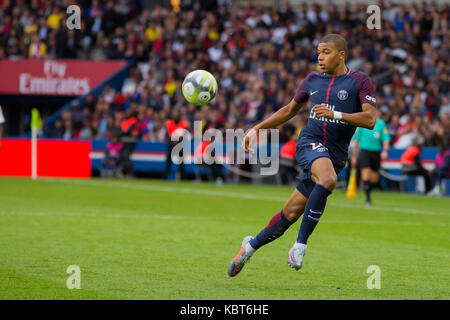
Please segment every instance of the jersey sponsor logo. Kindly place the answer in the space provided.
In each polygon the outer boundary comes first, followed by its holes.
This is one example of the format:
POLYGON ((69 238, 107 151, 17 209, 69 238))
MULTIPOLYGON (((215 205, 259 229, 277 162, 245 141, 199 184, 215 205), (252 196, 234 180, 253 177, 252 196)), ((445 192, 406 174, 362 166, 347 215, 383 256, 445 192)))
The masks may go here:
POLYGON ((366 95, 365 99, 366 97, 366 99, 375 103, 376 103, 376 99, 375 98, 368 95, 366 95))
MULTIPOLYGON (((324 117, 317 118, 315 113, 313 110, 312 106, 311 106, 309 118, 326 122, 337 123, 348 125, 347 123, 340 120, 333 119, 329 119, 324 117)), ((322 103, 322 104, 327 106, 330 110, 334 111, 335 107, 334 105, 330 105, 326 103, 322 103)))
POLYGON ((317 91, 312 91, 310 92, 310 96, 311 96, 318 92, 320 90, 315 90, 317 91))
POLYGON ((348 92, 345 90, 340 90, 337 95, 340 100, 346 100, 348 97, 348 92))

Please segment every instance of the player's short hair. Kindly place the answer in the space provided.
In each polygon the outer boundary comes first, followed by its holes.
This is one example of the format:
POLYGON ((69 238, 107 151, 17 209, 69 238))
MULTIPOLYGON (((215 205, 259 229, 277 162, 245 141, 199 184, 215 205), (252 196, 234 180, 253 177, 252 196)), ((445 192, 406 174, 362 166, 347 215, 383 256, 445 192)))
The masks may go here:
POLYGON ((345 55, 347 58, 348 52, 347 42, 345 38, 337 34, 329 34, 325 36, 320 40, 320 43, 326 43, 331 42, 335 45, 339 52, 340 51, 345 51, 345 55))

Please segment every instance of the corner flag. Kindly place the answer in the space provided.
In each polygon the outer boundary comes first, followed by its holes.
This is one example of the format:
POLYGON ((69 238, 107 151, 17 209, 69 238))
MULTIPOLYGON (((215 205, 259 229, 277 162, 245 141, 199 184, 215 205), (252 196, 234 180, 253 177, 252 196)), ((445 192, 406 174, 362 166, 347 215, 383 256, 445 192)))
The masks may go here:
POLYGON ((348 199, 352 200, 355 196, 357 191, 356 182, 356 171, 355 169, 351 169, 351 171, 348 185, 346 195, 348 199))
POLYGON ((33 108, 31 112, 31 126, 32 130, 34 128, 38 129, 35 131, 37 131, 42 128, 42 122, 39 114, 39 110, 37 108, 33 108))

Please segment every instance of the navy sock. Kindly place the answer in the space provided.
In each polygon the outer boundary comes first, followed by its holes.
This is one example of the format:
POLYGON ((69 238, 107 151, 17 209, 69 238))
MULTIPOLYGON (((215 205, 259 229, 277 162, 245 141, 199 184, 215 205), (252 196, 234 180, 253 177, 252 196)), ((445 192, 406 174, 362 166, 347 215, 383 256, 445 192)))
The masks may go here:
POLYGON ((366 180, 362 181, 362 188, 365 192, 366 198, 366 202, 371 202, 371 199, 370 194, 373 187, 373 186, 369 180, 366 180))
POLYGON ((291 222, 284 217, 282 210, 274 216, 272 218, 266 227, 254 238, 250 242, 250 244, 255 250, 264 245, 276 239, 282 235, 295 221, 291 222))
POLYGON ((316 183, 316 184, 311 193, 306 204, 304 213, 298 236, 297 241, 299 243, 306 244, 309 237, 312 233, 320 218, 325 208, 327 198, 331 193, 331 191, 321 185, 316 183))

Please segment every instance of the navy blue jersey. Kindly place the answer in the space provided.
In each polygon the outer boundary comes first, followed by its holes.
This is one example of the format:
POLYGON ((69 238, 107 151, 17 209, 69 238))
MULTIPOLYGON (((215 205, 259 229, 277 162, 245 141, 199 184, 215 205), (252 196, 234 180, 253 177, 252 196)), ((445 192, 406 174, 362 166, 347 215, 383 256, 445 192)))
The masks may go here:
POLYGON ((302 145, 306 141, 315 141, 327 147, 333 161, 341 162, 347 160, 348 147, 351 139, 355 131, 356 127, 340 120, 332 120, 325 118, 316 119, 315 114, 312 109, 315 105, 323 104, 328 106, 332 110, 347 113, 356 113, 362 111, 361 104, 368 103, 376 107, 376 101, 374 97, 375 89, 370 79, 365 73, 349 69, 346 74, 338 76, 331 76, 321 72, 316 71, 310 72, 301 83, 294 98, 297 103, 303 103, 311 98, 311 109, 308 121, 307 126, 302 129, 298 141, 298 145, 302 145))

